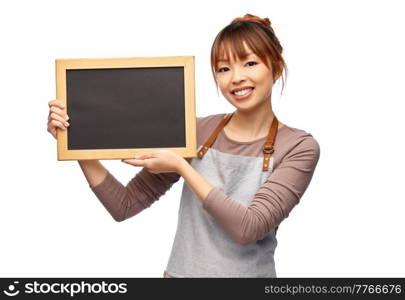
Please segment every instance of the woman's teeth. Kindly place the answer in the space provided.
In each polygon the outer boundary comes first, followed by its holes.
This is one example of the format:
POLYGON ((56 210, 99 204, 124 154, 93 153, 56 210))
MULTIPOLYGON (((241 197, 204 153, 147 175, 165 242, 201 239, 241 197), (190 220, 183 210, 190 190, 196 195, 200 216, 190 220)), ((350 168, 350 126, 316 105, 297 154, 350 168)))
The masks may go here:
POLYGON ((252 88, 249 88, 239 91, 234 92, 234 94, 239 95, 237 96, 242 96, 247 94, 248 93, 252 90, 252 88))

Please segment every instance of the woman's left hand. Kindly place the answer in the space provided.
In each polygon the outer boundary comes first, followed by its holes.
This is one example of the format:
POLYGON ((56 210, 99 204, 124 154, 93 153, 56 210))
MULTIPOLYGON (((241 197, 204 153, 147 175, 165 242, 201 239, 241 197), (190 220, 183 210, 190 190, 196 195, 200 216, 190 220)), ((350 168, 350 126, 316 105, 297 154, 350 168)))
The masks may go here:
POLYGON ((136 166, 144 167, 151 173, 157 174, 158 173, 174 172, 179 173, 180 167, 185 161, 185 159, 176 153, 172 151, 168 150, 162 150, 154 150, 137 154, 134 159, 125 159, 121 161, 136 166))

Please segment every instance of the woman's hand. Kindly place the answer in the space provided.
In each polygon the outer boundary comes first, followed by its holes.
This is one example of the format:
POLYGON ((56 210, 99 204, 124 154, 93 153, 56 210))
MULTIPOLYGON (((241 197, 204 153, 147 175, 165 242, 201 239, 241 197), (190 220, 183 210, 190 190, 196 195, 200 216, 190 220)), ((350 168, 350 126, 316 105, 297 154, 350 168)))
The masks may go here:
POLYGON ((157 174, 158 173, 174 172, 179 173, 183 164, 188 162, 185 159, 174 152, 169 150, 151 150, 153 151, 139 153, 135 157, 135 159, 125 159, 121 161, 136 166, 144 167, 151 173, 157 174))
POLYGON ((54 138, 56 138, 56 132, 58 127, 62 130, 66 130, 66 128, 70 125, 67 121, 69 118, 66 113, 65 107, 63 103, 61 101, 57 100, 53 100, 48 103, 49 109, 47 128, 47 131, 51 133, 54 138))
POLYGON ((183 158, 176 153, 168 150, 153 150, 153 151, 141 153, 135 156, 135 159, 124 159, 123 162, 136 166, 141 166, 146 168, 149 172, 154 173, 175 172, 182 176, 187 184, 203 202, 209 193, 214 187, 193 168, 190 164, 192 158, 186 159, 183 158))

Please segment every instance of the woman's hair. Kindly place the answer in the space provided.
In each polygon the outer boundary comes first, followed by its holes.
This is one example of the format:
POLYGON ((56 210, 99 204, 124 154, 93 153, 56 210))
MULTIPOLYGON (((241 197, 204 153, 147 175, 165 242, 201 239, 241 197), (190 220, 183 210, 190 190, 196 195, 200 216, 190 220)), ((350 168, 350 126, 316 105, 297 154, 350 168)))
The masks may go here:
POLYGON ((282 47, 271 26, 271 21, 267 18, 263 19, 247 13, 244 17, 235 18, 233 21, 219 32, 214 41, 211 50, 211 67, 215 82, 217 85, 215 74, 218 67, 218 60, 222 58, 230 59, 229 55, 235 53, 240 60, 246 58, 246 51, 243 44, 244 43, 263 61, 268 68, 272 67, 274 82, 281 76, 284 90, 284 85, 283 70, 287 76, 287 67, 282 55, 282 47))

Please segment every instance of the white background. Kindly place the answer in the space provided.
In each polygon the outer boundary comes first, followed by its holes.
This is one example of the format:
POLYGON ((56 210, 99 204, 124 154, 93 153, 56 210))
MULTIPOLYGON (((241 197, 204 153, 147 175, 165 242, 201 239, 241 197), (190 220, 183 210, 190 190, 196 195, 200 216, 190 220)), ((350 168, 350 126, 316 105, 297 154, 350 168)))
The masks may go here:
MULTIPOLYGON (((209 56, 212 43, 217 33, 234 18, 248 13, 270 18, 274 29, 285 50, 284 54, 289 70, 286 89, 280 98, 280 84, 273 89, 273 107, 279 120, 287 125, 310 132, 320 144, 321 156, 312 182, 298 205, 281 225, 277 235, 279 243, 276 253, 276 266, 279 277, 405 276, 404 246, 405 217, 403 131, 405 50, 404 35, 405 21, 400 1, 182 1, 71 1, 2 1, 0 5, 1 50, 0 79, 1 180, 0 185, 0 276, 22 276, 161 277, 169 256, 175 232, 182 180, 157 202, 137 216, 120 223, 114 221, 92 192, 76 162, 57 162, 56 157, 56 142, 46 130, 47 102, 55 97, 54 59, 59 58, 169 56, 193 55, 196 59, 196 96, 198 116, 234 111, 217 92, 210 71, 209 56)), ((116 160, 102 162, 118 180, 125 184, 140 170, 116 160)))

